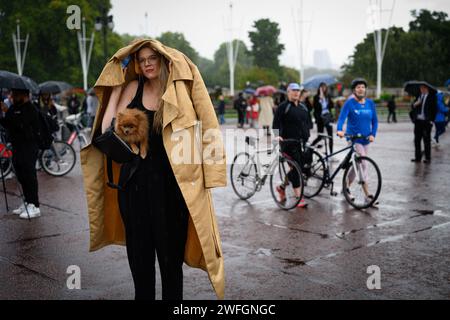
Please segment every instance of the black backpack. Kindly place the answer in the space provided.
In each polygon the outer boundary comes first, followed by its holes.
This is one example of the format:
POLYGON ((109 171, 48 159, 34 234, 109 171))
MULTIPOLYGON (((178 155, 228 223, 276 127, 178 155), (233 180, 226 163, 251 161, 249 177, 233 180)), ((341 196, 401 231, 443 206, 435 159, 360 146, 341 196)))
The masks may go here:
POLYGON ((59 130, 59 126, 57 120, 52 117, 52 116, 36 107, 38 113, 39 125, 39 129, 38 133, 37 142, 39 149, 44 150, 49 149, 54 139, 53 133, 59 130))

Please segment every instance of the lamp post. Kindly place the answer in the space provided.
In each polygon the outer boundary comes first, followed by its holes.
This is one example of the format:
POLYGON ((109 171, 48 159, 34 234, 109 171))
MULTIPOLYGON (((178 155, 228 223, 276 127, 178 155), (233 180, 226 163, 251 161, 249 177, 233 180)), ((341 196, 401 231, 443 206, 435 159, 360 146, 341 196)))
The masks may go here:
POLYGON ((103 37, 104 53, 104 57, 105 61, 106 61, 108 57, 107 40, 107 35, 108 29, 112 30, 114 27, 113 16, 111 15, 107 15, 107 11, 105 7, 102 10, 102 15, 98 17, 95 18, 95 29, 98 31, 103 31, 103 37))
POLYGON ((25 39, 21 39, 20 36, 20 21, 21 20, 17 19, 17 34, 14 33, 12 36, 15 54, 18 73, 20 75, 22 75, 24 66, 27 49, 29 37, 28 33, 25 39), (24 50, 22 54, 21 43, 24 43, 24 50))
POLYGON ((77 34, 81 61, 83 74, 83 89, 87 92, 88 85, 87 81, 90 61, 94 39, 94 32, 92 32, 91 38, 86 38, 85 18, 83 16, 82 28, 82 32, 78 31, 77 34), (88 50, 87 46, 88 41, 90 43, 88 50))

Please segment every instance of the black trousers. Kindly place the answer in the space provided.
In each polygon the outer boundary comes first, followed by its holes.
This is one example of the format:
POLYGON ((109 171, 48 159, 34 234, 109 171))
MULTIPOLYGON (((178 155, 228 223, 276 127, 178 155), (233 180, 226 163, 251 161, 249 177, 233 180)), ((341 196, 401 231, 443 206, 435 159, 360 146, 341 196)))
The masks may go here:
POLYGON ((393 122, 396 123, 397 121, 396 117, 396 113, 395 110, 389 110, 388 112, 387 122, 390 123, 390 119, 392 118, 393 122))
POLYGON ((13 154, 12 161, 14 168, 16 176, 22 188, 25 200, 25 202, 33 204, 37 207, 39 207, 38 189, 38 183, 36 169, 36 163, 38 155, 38 148, 36 144, 27 144, 13 145, 13 154))
POLYGON ((237 108, 238 116, 238 124, 242 127, 244 125, 245 119, 245 110, 239 108, 238 110, 237 108))
MULTIPOLYGON (((299 146, 298 144, 292 144, 290 143, 283 146, 282 151, 292 160, 296 162, 299 166, 300 170, 304 167, 304 163, 302 155, 302 152, 303 146, 299 146)), ((292 183, 293 188, 299 188, 300 186, 300 178, 298 173, 297 170, 291 169, 288 173, 287 175, 288 181, 292 183)))
MULTIPOLYGON (((186 239, 189 213, 184 200, 172 172, 152 171, 141 170, 146 164, 142 164, 127 184, 124 191, 119 191, 119 205, 126 232, 126 246, 129 263, 134 283, 136 300, 155 300, 155 251, 158 258, 162 285, 162 300, 181 300, 183 296, 183 273, 182 269, 186 239)), ((122 172, 127 170, 121 170, 121 180, 122 172)))
MULTIPOLYGON (((332 124, 331 122, 325 125, 323 122, 323 121, 320 120, 316 122, 317 126, 317 129, 318 133, 323 133, 325 128, 327 131, 327 135, 331 137, 332 138, 328 140, 329 144, 330 154, 333 153, 333 129, 332 124)), ((312 145, 316 145, 322 138, 318 136, 312 143, 312 145)))
POLYGON ((423 139, 425 151, 425 157, 427 160, 431 160, 431 135, 432 125, 429 121, 417 120, 415 122, 414 130, 415 152, 415 160, 421 160, 422 156, 422 152, 421 143, 423 139))

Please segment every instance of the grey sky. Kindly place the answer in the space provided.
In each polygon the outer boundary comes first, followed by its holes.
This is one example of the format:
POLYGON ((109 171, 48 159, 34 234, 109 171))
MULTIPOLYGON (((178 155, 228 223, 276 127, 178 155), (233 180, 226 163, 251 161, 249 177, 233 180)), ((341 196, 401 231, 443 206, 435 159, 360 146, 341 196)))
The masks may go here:
MULTIPOLYGON (((202 56, 212 59, 214 53, 222 42, 228 40, 230 34, 225 31, 226 22, 229 18, 229 0, 162 0, 157 1, 141 0, 112 0, 115 29, 119 33, 140 34, 147 34, 151 37, 155 37, 166 31, 182 32, 190 43, 202 56), (145 17, 146 11, 148 13, 147 24, 145 17)), ((368 16, 369 0, 303 0, 304 19, 313 21, 309 24, 305 24, 304 43, 307 47, 305 61, 308 66, 313 64, 313 51, 319 49, 327 49, 334 65, 338 66, 347 61, 348 56, 352 54, 356 44, 362 40, 369 31, 368 22, 368 16), (310 26, 311 32, 306 31, 310 26)), ((254 21, 261 18, 267 18, 280 24, 281 31, 280 40, 285 46, 285 50, 281 57, 281 64, 298 68, 298 46, 294 24, 293 11, 298 15, 300 0, 234 0, 233 5, 233 16, 234 38, 242 39, 250 47, 248 32, 252 27, 254 21)), ((414 9, 426 9, 443 11, 450 14, 450 0, 396 0, 395 10, 393 14, 392 24, 406 29, 411 18, 410 11, 414 9)), ((383 0, 383 8, 390 8, 393 0, 383 0)), ((382 19, 387 23, 389 17, 386 13, 382 19)))

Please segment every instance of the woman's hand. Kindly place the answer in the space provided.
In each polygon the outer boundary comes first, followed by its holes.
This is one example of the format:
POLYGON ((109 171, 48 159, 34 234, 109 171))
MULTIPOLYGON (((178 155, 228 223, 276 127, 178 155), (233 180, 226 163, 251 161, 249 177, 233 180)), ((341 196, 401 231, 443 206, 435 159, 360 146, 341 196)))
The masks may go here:
POLYGON ((346 134, 342 131, 337 131, 337 135, 341 138, 343 138, 345 135, 346 134))
POLYGON ((371 143, 374 142, 375 138, 373 135, 370 135, 369 138, 369 140, 371 143))

